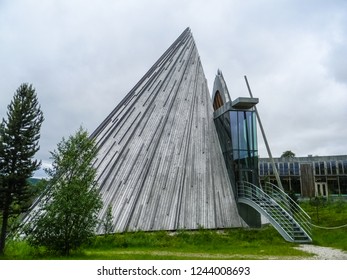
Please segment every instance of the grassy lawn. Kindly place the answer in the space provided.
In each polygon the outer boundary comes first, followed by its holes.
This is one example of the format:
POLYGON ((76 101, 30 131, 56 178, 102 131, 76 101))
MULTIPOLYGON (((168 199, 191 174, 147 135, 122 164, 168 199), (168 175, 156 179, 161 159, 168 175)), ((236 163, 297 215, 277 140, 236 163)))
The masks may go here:
MULTIPOLYGON (((128 260, 165 259, 163 260, 178 259, 182 260, 217 259, 308 259, 311 255, 297 249, 298 244, 286 242, 272 226, 265 226, 260 229, 230 229, 221 231, 200 229, 196 231, 180 231, 173 233, 164 231, 158 232, 140 232, 116 234, 108 236, 97 236, 87 245, 67 257, 54 256, 43 249, 33 249, 23 241, 8 241, 6 249, 6 255, 1 259, 90 259, 95 260, 100 259, 105 260, 109 259, 128 260)), ((306 201, 302 206, 310 215, 314 224, 320 226, 331 227, 347 224, 347 202, 330 202, 322 204, 317 207, 306 201)), ((313 228, 313 244, 347 250, 347 227, 337 229, 327 229, 313 228)))
POLYGON ((312 227, 313 239, 313 244, 321 246, 331 247, 341 249, 347 252, 347 226, 339 228, 333 228, 347 224, 347 202, 342 200, 332 201, 321 201, 318 203, 306 202, 301 204, 304 210, 311 216, 312 220, 312 224, 325 228, 312 227))
POLYGON ((49 254, 42 249, 38 250, 30 247, 24 242, 10 242, 7 248, 5 258, 10 259, 124 259, 215 259, 261 259, 276 258, 280 259, 295 258, 304 258, 311 255, 295 249, 296 245, 285 241, 272 227, 268 226, 261 229, 254 230, 240 229, 231 229, 223 231, 205 230, 191 231, 181 231, 174 234, 163 231, 159 232, 140 232, 117 234, 106 237, 102 236, 98 236, 88 245, 78 251, 73 252, 71 256, 63 258, 49 254))

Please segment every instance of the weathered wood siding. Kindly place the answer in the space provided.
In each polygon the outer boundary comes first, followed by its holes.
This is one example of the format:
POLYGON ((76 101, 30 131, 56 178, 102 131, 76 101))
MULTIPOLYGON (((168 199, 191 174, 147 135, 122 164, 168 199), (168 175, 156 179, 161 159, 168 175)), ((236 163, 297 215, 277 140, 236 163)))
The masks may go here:
MULTIPOLYGON (((95 163, 98 173, 97 179, 104 205, 99 216, 101 220, 105 218, 108 205, 112 208, 115 232, 142 230, 146 231, 159 230, 196 229, 200 227, 213 228, 240 227, 241 223, 223 159, 213 121, 212 103, 198 52, 190 30, 186 29, 182 34, 170 47, 101 124, 92 135, 95 139, 99 148, 98 157, 95 163)), ((97 233, 104 232, 101 225, 97 233)))
POLYGON ((312 165, 308 163, 309 164, 302 164, 300 165, 301 181, 301 192, 304 197, 312 197, 315 195, 314 184, 315 183, 314 178, 313 170, 312 165))

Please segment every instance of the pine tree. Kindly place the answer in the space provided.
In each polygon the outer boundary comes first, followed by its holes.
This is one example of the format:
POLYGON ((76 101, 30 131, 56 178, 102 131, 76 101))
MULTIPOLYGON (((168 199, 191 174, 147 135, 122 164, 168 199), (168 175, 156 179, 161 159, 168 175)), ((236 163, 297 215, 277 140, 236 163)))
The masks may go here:
POLYGON ((0 254, 4 253, 5 244, 8 227, 8 221, 11 214, 13 214, 13 205, 16 204, 16 208, 18 212, 24 211, 28 201, 30 191, 28 188, 27 179, 32 176, 34 171, 40 167, 41 162, 34 159, 34 156, 39 149, 40 128, 44 118, 35 91, 32 85, 22 84, 17 90, 12 101, 8 107, 7 120, 3 119, 0 128, 0 204, 2 215, 2 220, 0 242, 0 254))
POLYGON ((63 139, 57 146, 57 150, 51 153, 53 162, 52 169, 46 171, 50 176, 48 196, 43 200, 36 220, 33 221, 27 230, 29 243, 34 246, 43 246, 52 251, 65 255, 69 255, 71 250, 76 249, 87 241, 94 233, 95 228, 98 222, 97 216, 102 204, 96 185, 96 171, 92 165, 97 151, 94 141, 88 137, 87 132, 81 128, 75 135, 70 136, 68 140, 63 139))

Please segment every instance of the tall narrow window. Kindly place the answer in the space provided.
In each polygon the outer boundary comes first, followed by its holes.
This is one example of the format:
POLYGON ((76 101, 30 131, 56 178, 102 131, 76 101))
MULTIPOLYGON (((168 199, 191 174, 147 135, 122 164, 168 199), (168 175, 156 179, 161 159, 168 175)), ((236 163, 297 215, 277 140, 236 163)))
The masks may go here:
POLYGON ((325 166, 324 162, 320 162, 320 173, 321 175, 325 175, 326 171, 325 170, 325 166))
POLYGON ((294 175, 299 176, 300 174, 300 170, 299 172, 300 169, 299 164, 300 163, 296 162, 294 164, 294 175))
POLYGON ((347 174, 347 161, 343 161, 344 174, 347 174))
POLYGON ((219 91, 217 91, 214 98, 213 105, 214 110, 216 110, 224 105, 223 100, 219 91))
POLYGON ((331 170, 333 175, 337 174, 337 166, 335 161, 332 161, 331 164, 331 170))
POLYGON ((338 164, 338 172, 339 174, 343 174, 343 165, 341 161, 339 161, 338 164))
POLYGON ((315 171, 315 175, 320 175, 319 167, 319 163, 317 162, 314 163, 315 169, 314 168, 315 171))

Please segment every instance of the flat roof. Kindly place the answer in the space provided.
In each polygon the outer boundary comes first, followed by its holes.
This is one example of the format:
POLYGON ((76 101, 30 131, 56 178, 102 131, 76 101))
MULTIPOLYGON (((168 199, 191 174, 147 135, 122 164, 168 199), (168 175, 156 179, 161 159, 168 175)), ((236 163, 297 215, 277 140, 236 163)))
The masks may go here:
POLYGON ((258 104, 259 100, 258 98, 243 97, 239 97, 232 101, 232 107, 235 109, 250 109, 257 104, 258 104))

